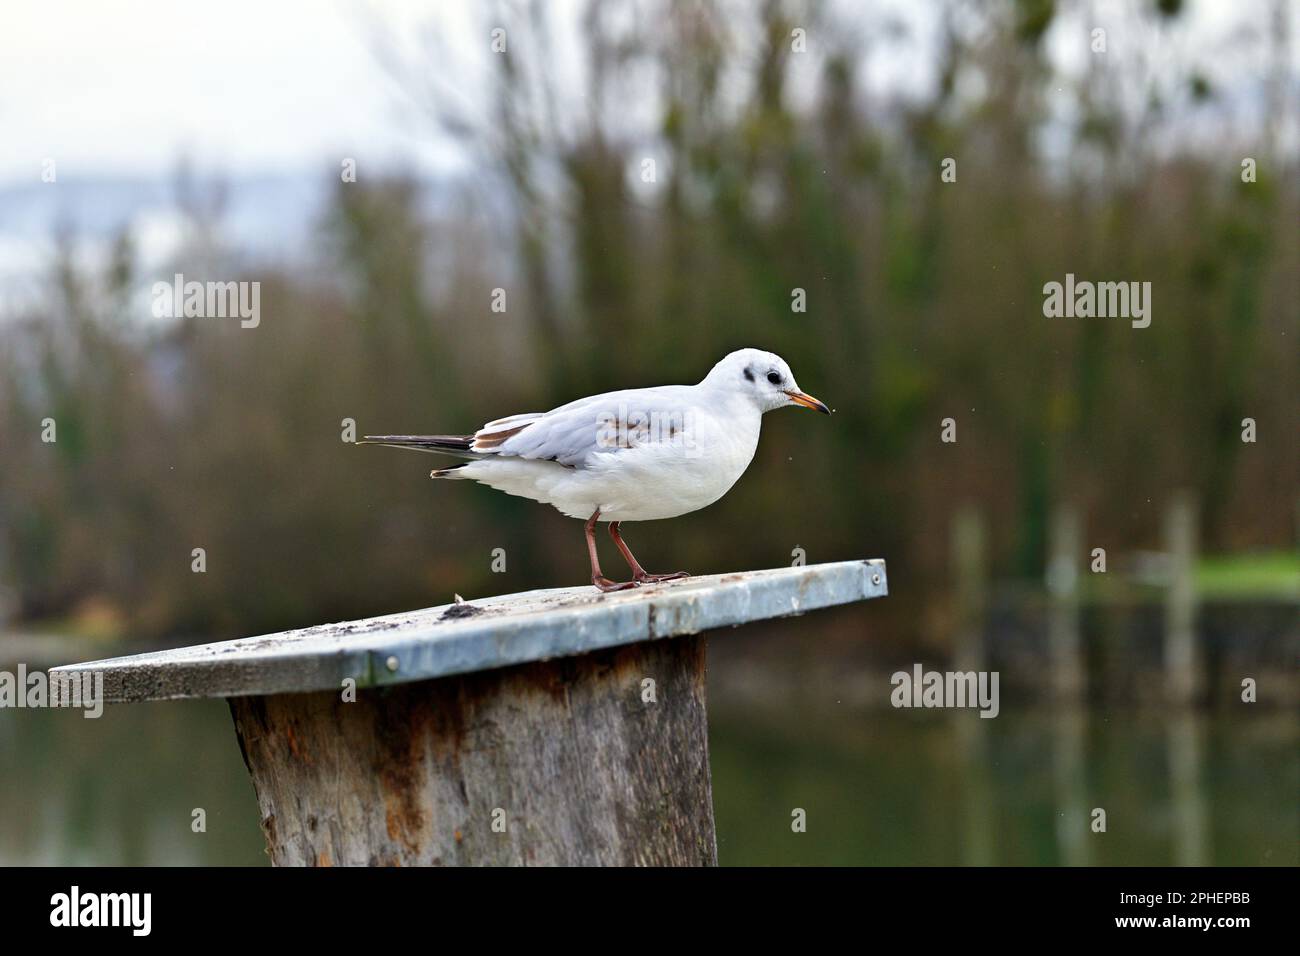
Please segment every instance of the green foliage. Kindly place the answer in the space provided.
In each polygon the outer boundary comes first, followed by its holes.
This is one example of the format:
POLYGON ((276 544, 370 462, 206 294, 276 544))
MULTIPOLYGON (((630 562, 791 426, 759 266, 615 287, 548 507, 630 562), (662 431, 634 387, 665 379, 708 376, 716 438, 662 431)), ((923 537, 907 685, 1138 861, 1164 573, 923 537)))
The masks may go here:
POLYGON ((1078 92, 1080 120, 1065 168, 1049 168, 1033 148, 1046 124, 1041 102, 1060 81, 1034 51, 1057 12, 1049 0, 979 6, 983 25, 945 45, 931 102, 868 103, 858 82, 867 57, 821 6, 765 5, 758 50, 745 50, 711 3, 673 5, 643 44, 605 34, 600 17, 587 20, 589 51, 605 65, 583 102, 603 101, 620 65, 661 77, 657 182, 647 191, 634 182, 644 150, 598 109, 576 129, 532 104, 522 52, 545 40, 515 36, 500 73, 493 124, 474 144, 486 174, 436 222, 420 213, 420 184, 406 176, 337 185, 320 227, 319 272, 263 275, 263 325, 254 331, 203 319, 148 325, 130 310, 134 252, 123 240, 104 275, 82 275, 66 238, 49 303, 0 328, 0 544, 27 618, 109 609, 132 634, 242 634, 486 593, 584 581, 581 528, 542 507, 465 484, 431 484, 432 458, 343 444, 340 421, 355 418, 359 433, 461 431, 503 414, 545 408, 603 388, 699 379, 726 350, 751 344, 783 353, 805 387, 837 410, 829 422, 786 412, 769 417, 756 464, 731 494, 704 514, 627 532, 646 564, 709 570, 783 564, 797 543, 814 561, 880 555, 890 560, 898 634, 919 626, 948 573, 947 525, 962 502, 990 513, 995 574, 1039 575, 1047 513, 1059 499, 1086 505, 1089 536, 1119 550, 1157 541, 1160 504, 1173 488, 1191 487, 1210 508, 1208 547, 1287 546, 1300 467, 1295 448, 1297 209, 1293 156, 1261 162, 1259 183, 1236 183, 1240 143, 1186 155, 1159 154, 1122 114, 1123 89, 1093 76, 1078 92), (1154 290, 1154 324, 1140 331, 1117 319, 1044 319, 1041 287, 1070 273, 1091 280, 1150 280, 1154 290), (806 26, 824 60, 811 104, 791 106, 789 74, 813 55, 789 53, 789 24, 806 26), (1241 417, 1260 422, 1260 444, 1241 444, 1241 417), (44 416, 58 419, 57 445, 37 440, 44 416), (940 443, 940 420, 958 419, 958 443, 940 443), (510 209, 476 199, 504 183, 510 209), (207 549, 207 573, 190 572, 190 548, 207 549), (489 571, 493 547, 508 551, 508 574, 489 571), (958 157, 957 183, 940 181, 941 160, 958 157), (978 77, 981 95, 958 97, 962 75, 978 77), (509 293, 505 314, 488 308, 495 287, 509 293), (807 312, 791 311, 793 289, 806 291, 807 312))

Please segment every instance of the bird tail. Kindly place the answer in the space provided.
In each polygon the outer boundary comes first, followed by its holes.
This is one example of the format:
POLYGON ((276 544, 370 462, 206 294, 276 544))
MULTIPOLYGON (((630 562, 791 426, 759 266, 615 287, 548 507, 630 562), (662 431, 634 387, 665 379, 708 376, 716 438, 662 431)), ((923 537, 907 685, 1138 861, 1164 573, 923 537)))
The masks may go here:
POLYGON ((434 469, 430 474, 430 478, 463 477, 452 473, 464 468, 471 463, 467 461, 444 467, 434 469))
POLYGON ((471 450, 475 436, 427 436, 391 435, 389 436, 366 436, 355 444, 373 444, 475 459, 482 457, 471 450))

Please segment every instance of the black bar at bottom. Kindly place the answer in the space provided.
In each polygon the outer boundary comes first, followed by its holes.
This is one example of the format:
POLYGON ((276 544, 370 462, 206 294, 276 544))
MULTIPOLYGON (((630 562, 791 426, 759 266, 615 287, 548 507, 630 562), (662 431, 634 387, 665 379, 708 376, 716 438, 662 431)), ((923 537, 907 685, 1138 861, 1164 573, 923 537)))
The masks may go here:
POLYGON ((826 941, 829 930, 848 931, 854 939, 1017 941, 1093 938, 1185 939, 1197 936, 1228 944, 1254 934, 1295 932, 1295 869, 886 869, 556 870, 472 870, 102 869, 8 869, 1 923, 7 942, 34 937, 94 944, 154 939, 169 943, 220 942, 362 945, 414 936, 437 948, 466 932, 493 946, 513 936, 540 945, 548 938, 669 945, 681 920, 715 931, 730 945, 779 927, 826 941), (111 926, 85 926, 85 922, 116 922, 111 926))

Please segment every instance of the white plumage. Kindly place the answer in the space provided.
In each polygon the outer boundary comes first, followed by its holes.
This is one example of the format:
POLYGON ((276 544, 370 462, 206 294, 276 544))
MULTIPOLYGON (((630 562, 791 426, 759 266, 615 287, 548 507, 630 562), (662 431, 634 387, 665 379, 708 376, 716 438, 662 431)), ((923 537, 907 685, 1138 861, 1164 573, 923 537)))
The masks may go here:
MULTIPOLYGON (((549 504, 568 516, 587 520, 594 579, 600 577, 590 534, 596 520, 611 522, 611 533, 624 551, 617 523, 676 517, 702 508, 720 499, 746 470, 755 453, 764 412, 791 404, 829 412, 824 404, 800 391, 787 364, 775 354, 747 348, 725 356, 699 384, 622 390, 580 399, 547 412, 514 415, 488 423, 470 436, 367 436, 365 441, 468 458, 464 464, 434 470, 433 477, 475 480, 498 490, 549 504)), ((625 550, 635 572, 640 568, 625 550)))

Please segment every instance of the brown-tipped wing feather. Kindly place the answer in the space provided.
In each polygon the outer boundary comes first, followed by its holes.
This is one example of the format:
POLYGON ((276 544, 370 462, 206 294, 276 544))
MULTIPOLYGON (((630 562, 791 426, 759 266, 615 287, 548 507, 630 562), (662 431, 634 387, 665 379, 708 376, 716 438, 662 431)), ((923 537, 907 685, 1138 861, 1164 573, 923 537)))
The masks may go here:
POLYGON ((492 422, 472 435, 460 436, 448 435, 426 436, 399 435, 381 436, 367 436, 356 444, 376 444, 427 452, 444 454, 475 459, 496 453, 507 440, 523 431, 531 422, 503 428, 500 422, 492 422))

